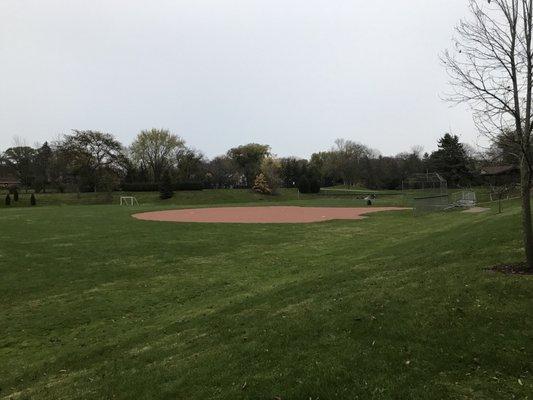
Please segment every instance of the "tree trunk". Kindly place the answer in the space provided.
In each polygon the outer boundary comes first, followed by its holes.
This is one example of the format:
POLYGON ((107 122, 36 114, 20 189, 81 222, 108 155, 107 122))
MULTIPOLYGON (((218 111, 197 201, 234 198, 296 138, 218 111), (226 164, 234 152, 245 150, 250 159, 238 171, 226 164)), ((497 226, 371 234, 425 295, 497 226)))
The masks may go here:
POLYGON ((533 270, 533 233, 532 228, 531 205, 531 173, 525 159, 521 160, 521 190, 522 212, 523 238, 524 243, 527 267, 528 269, 533 270))

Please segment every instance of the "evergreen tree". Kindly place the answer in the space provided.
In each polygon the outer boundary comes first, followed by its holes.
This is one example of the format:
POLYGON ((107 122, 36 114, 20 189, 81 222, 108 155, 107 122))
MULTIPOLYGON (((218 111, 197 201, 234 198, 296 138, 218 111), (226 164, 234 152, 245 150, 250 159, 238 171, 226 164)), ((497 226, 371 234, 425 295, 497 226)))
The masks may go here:
POLYGON ((306 175, 302 175, 304 176, 301 176, 298 182, 298 189, 300 193, 310 193, 310 184, 308 179, 306 175))
POLYGON ((37 151, 34 162, 35 166, 35 179, 34 186, 36 190, 42 190, 44 194, 46 191, 46 187, 49 185, 53 158, 53 152, 47 141, 37 151))
POLYGON ((169 171, 167 170, 163 175, 162 181, 160 183, 160 189, 159 187, 160 195, 160 199, 164 200, 172 198, 174 194, 173 190, 171 177, 169 171))
POLYGON ((459 140, 459 136, 446 133, 438 142, 438 150, 432 153, 428 160, 428 165, 429 169, 435 172, 439 172, 448 182, 449 186, 466 185, 471 183, 472 179, 472 175, 469 168, 469 159, 465 147, 459 140))
POLYGON ((309 187, 310 193, 319 193, 321 188, 320 181, 320 179, 316 176, 311 175, 309 179, 309 187))

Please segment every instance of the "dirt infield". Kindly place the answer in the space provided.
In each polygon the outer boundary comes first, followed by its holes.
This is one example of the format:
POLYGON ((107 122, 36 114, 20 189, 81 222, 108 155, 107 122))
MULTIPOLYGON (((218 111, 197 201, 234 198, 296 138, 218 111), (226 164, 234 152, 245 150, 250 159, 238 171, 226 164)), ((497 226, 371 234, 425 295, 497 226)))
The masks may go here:
POLYGON ((141 220, 158 221, 183 222, 220 223, 308 223, 332 220, 356 220, 364 218, 364 215, 376 212, 387 211, 405 210, 405 208, 391 207, 353 208, 318 207, 276 206, 270 206, 268 207, 228 207, 172 210, 149 212, 134 214, 133 217, 141 220))

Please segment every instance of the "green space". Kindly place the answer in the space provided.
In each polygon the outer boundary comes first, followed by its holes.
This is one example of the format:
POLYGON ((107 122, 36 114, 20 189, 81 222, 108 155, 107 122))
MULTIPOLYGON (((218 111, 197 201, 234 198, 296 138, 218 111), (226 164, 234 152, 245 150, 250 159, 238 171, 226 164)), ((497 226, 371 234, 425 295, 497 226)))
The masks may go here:
MULTIPOLYGON (((177 192, 168 202, 157 200, 157 193, 139 194, 140 207, 123 207, 116 205, 66 205, 78 201, 75 195, 47 195, 49 207, 41 194, 36 208, 13 206, 0 210, 0 327, 0 398, 171 399, 526 399, 533 394, 533 315, 533 276, 512 276, 486 271, 493 264, 523 261, 519 203, 508 201, 500 215, 494 206, 486 213, 467 214, 456 211, 413 217, 410 211, 379 213, 360 221, 335 221, 311 224, 193 224, 137 221, 129 215, 135 210, 153 210, 183 206, 265 204, 267 198, 244 191, 177 192)), ((285 190, 280 197, 268 197, 270 204, 361 206, 360 201, 316 195, 297 200, 297 193, 285 190)), ((88 204, 90 195, 81 194, 88 204)))

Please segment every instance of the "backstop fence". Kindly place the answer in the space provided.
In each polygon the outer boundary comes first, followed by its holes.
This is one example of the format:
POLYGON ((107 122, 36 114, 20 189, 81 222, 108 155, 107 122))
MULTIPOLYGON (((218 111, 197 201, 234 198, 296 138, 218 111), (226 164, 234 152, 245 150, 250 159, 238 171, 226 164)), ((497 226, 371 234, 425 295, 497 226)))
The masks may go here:
POLYGON ((440 174, 427 172, 428 173, 419 173, 413 174, 402 181, 402 190, 405 196, 412 199, 413 212, 415 216, 444 210, 450 206, 450 200, 448 192, 447 182, 440 174))
POLYGON ((450 205, 450 199, 448 193, 443 195, 438 195, 419 197, 413 197, 413 212, 415 216, 446 210, 450 205))

